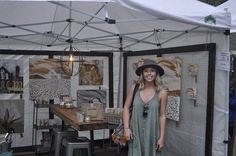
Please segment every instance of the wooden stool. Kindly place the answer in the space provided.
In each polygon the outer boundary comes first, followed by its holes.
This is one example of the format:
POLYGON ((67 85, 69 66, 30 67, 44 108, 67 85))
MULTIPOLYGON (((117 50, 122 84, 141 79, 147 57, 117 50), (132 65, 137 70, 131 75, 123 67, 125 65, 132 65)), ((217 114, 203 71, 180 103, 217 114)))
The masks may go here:
POLYGON ((51 141, 51 148, 50 152, 53 152, 55 150, 54 156, 58 156, 60 155, 60 151, 61 147, 62 139, 66 137, 76 137, 78 136, 78 132, 75 130, 71 128, 67 128, 64 130, 63 128, 63 130, 59 128, 53 128, 52 132, 51 141))
POLYGON ((87 156, 91 156, 91 149, 90 140, 86 137, 66 137, 68 138, 64 138, 62 142, 62 146, 65 150, 65 156, 73 156, 74 150, 88 149, 87 150, 87 156))

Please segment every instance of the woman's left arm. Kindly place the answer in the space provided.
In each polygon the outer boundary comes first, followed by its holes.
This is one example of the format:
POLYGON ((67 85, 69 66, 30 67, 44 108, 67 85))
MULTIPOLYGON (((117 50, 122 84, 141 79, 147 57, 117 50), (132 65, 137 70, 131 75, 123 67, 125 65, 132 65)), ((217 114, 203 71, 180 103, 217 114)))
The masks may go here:
POLYGON ((166 110, 167 102, 168 94, 167 90, 161 90, 160 93, 160 113, 159 111, 160 115, 160 135, 159 139, 157 143, 157 147, 159 144, 159 149, 157 150, 161 150, 164 146, 165 138, 166 122, 166 110))

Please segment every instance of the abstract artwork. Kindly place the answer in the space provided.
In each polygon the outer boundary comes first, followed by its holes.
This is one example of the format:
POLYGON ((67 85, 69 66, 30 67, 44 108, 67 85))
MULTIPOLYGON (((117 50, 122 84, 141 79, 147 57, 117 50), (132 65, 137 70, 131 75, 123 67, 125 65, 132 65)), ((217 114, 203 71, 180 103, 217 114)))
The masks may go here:
POLYGON ((67 62, 63 62, 59 59, 30 59, 29 64, 29 78, 32 79, 70 79, 71 68, 70 67, 67 62))
POLYGON ((29 76, 30 80, 29 82, 30 94, 30 98, 33 99, 37 99, 46 100, 53 99, 60 96, 61 95, 70 93, 71 86, 70 77, 71 70, 70 67, 67 62, 62 62, 58 59, 31 59, 29 65, 29 76))
POLYGON ((21 69, 23 62, 19 60, 14 60, 0 59, 0 93, 23 93, 23 72, 21 69))
POLYGON ((6 133, 10 127, 14 129, 14 133, 23 133, 24 131, 24 100, 0 100, 0 133, 6 133))
POLYGON ((102 103, 105 109, 107 101, 106 95, 106 91, 102 90, 77 90, 77 104, 80 109, 80 106, 83 104, 88 104, 92 102, 93 102, 94 99, 98 99, 100 102, 101 103, 102 103))
POLYGON ((103 60, 84 60, 83 65, 82 63, 81 68, 79 74, 79 85, 103 85, 103 72, 104 64, 103 60))
POLYGON ((40 100, 44 100, 48 101, 51 99, 58 98, 61 96, 59 95, 64 95, 70 93, 71 84, 70 80, 66 79, 30 79, 29 84, 30 93, 30 97, 33 101, 33 99, 40 100))
POLYGON ((179 121, 180 105, 180 99, 181 87, 181 83, 182 59, 178 57, 158 57, 157 59, 157 63, 163 67, 165 71, 165 73, 163 76, 163 84, 167 86, 169 90, 168 93, 168 97, 167 114, 167 118, 177 121, 179 121))

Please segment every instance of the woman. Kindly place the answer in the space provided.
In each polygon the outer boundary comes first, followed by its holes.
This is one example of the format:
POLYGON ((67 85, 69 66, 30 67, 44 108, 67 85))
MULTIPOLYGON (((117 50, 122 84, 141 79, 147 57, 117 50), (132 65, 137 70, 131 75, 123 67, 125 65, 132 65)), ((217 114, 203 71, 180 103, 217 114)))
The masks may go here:
POLYGON ((139 82, 139 88, 134 97, 132 112, 131 118, 129 110, 131 104, 133 92, 135 85, 133 85, 129 91, 125 102, 123 115, 124 125, 124 131, 126 138, 129 142, 129 149, 128 156, 157 156, 164 146, 164 142, 166 122, 166 117, 167 93, 167 89, 162 86, 161 79, 160 77, 164 74, 164 70, 161 66, 157 65, 155 61, 147 59, 141 66, 137 68, 136 73, 139 77, 138 84, 139 82))

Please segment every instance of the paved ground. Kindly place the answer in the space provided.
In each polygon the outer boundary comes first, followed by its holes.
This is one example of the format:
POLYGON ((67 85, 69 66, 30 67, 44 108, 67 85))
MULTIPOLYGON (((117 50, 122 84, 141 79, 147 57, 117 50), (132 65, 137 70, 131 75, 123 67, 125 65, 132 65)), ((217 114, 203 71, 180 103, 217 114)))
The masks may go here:
MULTIPOLYGON (((96 150, 95 151, 94 156, 127 156, 127 150, 121 149, 120 151, 118 147, 104 147, 102 148, 98 147, 94 149, 96 150)), ((52 156, 54 155, 49 153, 35 154, 34 151, 29 151, 27 152, 22 152, 14 153, 13 156, 52 156)))

